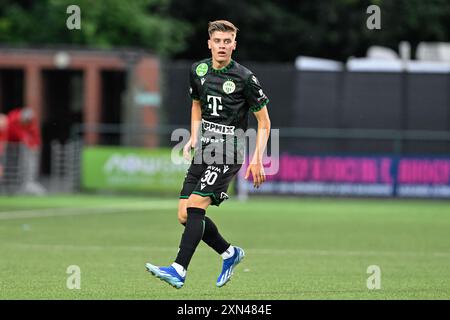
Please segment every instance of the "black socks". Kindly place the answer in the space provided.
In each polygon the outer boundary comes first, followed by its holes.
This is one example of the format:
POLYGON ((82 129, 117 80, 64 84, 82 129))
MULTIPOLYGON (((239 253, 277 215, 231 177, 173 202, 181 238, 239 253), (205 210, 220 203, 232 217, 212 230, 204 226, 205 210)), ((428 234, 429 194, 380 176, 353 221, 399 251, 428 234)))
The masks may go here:
POLYGON ((178 253, 175 262, 187 269, 195 250, 203 236, 204 231, 205 227, 205 210, 201 208, 189 207, 187 210, 187 220, 185 229, 183 234, 181 240, 178 253))
MULTIPOLYGON (((193 238, 193 231, 188 231, 188 227, 189 220, 195 220, 201 215, 204 223, 204 227, 201 239, 209 246, 215 250, 218 254, 222 254, 224 252, 229 248, 230 244, 222 237, 218 231, 217 227, 214 223, 209 217, 205 216, 205 210, 198 208, 188 208, 188 217, 187 222, 183 224, 186 228, 183 234, 181 242, 179 251, 175 262, 181 265, 186 269, 197 246, 199 241, 195 240, 195 246, 192 250, 192 243, 187 243, 193 238), (190 212, 195 212, 190 217, 190 212)), ((194 225, 198 225, 195 222, 194 225)))
POLYGON ((230 244, 231 243, 226 242, 219 232, 218 229, 214 223, 209 217, 205 216, 205 228, 202 240, 209 246, 215 250, 218 254, 222 254, 223 253, 229 248, 230 244))

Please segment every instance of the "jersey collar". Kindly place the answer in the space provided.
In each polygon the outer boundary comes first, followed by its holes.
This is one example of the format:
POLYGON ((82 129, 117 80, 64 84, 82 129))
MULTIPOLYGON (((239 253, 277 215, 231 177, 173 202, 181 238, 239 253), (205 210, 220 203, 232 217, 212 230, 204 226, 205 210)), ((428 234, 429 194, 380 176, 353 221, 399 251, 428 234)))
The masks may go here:
POLYGON ((220 74, 221 73, 227 72, 234 64, 234 60, 232 58, 230 62, 227 66, 226 66, 220 69, 217 69, 213 68, 212 63, 212 58, 211 58, 208 60, 208 64, 212 72, 220 74))

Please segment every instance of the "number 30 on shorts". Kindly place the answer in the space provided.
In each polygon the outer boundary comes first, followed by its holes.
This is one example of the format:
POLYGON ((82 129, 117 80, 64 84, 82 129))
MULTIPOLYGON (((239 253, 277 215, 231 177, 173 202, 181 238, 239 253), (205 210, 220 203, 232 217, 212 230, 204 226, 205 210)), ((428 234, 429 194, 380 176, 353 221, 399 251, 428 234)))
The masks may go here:
POLYGON ((204 176, 201 180, 201 182, 205 182, 209 185, 213 185, 217 179, 218 177, 218 173, 213 171, 207 170, 204 172, 204 176))

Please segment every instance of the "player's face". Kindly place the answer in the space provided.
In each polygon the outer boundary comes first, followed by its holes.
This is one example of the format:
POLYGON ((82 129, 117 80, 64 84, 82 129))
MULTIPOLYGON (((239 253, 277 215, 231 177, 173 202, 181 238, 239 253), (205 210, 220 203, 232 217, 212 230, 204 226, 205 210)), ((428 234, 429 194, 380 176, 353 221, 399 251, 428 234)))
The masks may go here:
POLYGON ((231 32, 214 31, 208 41, 208 47, 211 51, 213 60, 219 63, 228 62, 231 58, 232 52, 236 47, 235 34, 231 32))

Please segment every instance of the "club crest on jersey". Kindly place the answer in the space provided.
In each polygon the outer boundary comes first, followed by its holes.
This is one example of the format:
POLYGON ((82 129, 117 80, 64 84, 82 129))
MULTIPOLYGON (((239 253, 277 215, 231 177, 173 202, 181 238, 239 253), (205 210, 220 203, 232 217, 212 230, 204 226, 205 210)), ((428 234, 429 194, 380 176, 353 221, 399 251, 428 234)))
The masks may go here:
POLYGON ((206 63, 203 63, 199 64, 196 68, 196 74, 200 77, 202 77, 207 73, 208 69, 208 65, 206 63))
POLYGON ((235 83, 231 80, 227 80, 223 85, 223 91, 228 94, 229 94, 235 91, 236 87, 235 83))

